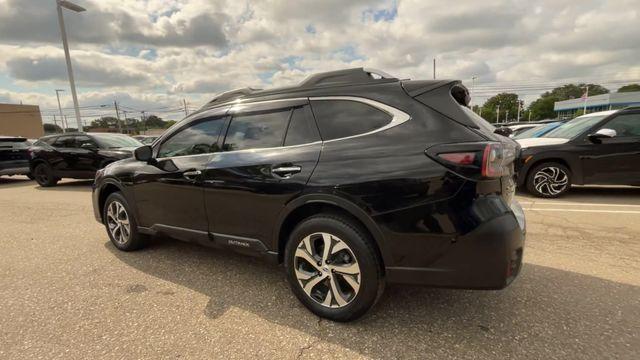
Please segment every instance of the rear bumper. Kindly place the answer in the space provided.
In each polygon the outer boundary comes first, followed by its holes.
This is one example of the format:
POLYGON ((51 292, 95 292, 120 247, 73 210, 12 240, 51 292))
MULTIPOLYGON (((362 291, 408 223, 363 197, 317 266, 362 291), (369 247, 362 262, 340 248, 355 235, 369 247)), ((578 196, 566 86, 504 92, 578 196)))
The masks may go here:
POLYGON ((386 267, 387 280, 392 283, 420 284, 438 287, 476 289, 500 289, 509 285, 518 275, 522 266, 523 251, 526 234, 526 226, 522 209, 516 201, 511 205, 512 211, 484 223, 473 231, 457 238, 437 260, 425 267, 386 267))

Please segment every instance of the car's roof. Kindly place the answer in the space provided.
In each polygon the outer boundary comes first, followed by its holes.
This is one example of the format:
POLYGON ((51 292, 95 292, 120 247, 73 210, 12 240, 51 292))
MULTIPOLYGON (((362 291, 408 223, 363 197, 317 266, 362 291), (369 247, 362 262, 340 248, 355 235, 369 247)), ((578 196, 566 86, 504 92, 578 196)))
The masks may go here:
POLYGON ((6 136, 0 135, 0 140, 11 141, 26 141, 27 139, 23 137, 17 136, 6 136))

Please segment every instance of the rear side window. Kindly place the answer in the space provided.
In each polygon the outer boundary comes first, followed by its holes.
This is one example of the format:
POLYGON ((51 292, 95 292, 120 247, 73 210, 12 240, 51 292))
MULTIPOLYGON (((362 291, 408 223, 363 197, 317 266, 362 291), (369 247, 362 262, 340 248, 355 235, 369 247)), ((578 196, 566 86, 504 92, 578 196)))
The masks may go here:
POLYGON ((286 135, 285 146, 297 145, 315 142, 320 140, 319 132, 309 106, 294 108, 293 110, 286 135))
POLYGON ((352 136, 366 133, 380 128, 390 123, 392 119, 391 115, 378 109, 366 104, 354 101, 344 100, 315 100, 311 102, 314 114, 318 123, 321 136, 324 141, 352 136))
POLYGON ((160 158, 167 157, 193 155, 211 153, 218 151, 217 143, 218 138, 224 128, 225 118, 217 118, 206 118, 200 121, 195 122, 189 126, 177 132, 161 145, 157 156, 160 158))
POLYGON ((284 139, 285 133, 291 113, 291 109, 256 113, 244 115, 237 115, 232 118, 227 133, 223 147, 223 151, 231 151, 256 148, 266 148, 282 146, 284 139))

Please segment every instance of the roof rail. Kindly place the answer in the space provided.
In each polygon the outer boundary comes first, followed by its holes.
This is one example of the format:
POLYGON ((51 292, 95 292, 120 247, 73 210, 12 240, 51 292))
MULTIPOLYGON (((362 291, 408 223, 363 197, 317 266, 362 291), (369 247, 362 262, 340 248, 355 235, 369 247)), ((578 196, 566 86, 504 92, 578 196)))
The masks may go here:
POLYGON ((640 110, 640 105, 631 105, 633 106, 628 106, 621 109, 622 110, 640 110))
POLYGON ((299 86, 302 88, 307 88, 319 86, 347 84, 374 82, 382 79, 391 80, 397 80, 397 78, 379 70, 364 68, 353 68, 351 69, 340 70, 314 74, 311 75, 301 82, 299 86))
POLYGON ((220 94, 208 102, 207 105, 211 105, 211 104, 224 102, 252 94, 263 89, 245 87, 224 92, 220 94))

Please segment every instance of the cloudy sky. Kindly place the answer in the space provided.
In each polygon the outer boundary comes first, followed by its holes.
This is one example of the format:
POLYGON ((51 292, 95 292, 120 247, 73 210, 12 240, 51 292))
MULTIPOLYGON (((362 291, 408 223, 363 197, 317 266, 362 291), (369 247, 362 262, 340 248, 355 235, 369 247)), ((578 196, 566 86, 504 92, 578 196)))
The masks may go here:
MULTIPOLYGON (((304 1, 182 0, 73 0, 88 9, 83 13, 64 12, 83 115, 89 118, 114 110, 99 105, 112 104, 115 98, 134 117, 143 109, 168 119, 178 119, 183 98, 193 110, 220 92, 239 87, 270 87, 298 82, 311 72, 361 66, 377 68, 402 78, 431 78, 433 57, 437 62, 437 77, 462 79, 470 88, 475 76, 475 101, 480 102, 499 91, 512 90, 529 101, 555 85, 575 81, 603 83, 612 90, 628 82, 640 82, 640 0, 445 1, 427 0, 325 0, 304 1)), ((22 102, 40 105, 46 122, 57 108, 54 88, 66 89, 61 100, 65 108, 72 107, 54 0, 0 0, 0 102, 22 102)))

